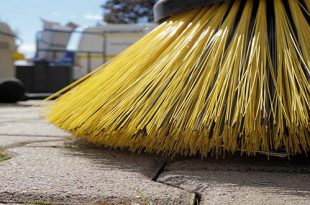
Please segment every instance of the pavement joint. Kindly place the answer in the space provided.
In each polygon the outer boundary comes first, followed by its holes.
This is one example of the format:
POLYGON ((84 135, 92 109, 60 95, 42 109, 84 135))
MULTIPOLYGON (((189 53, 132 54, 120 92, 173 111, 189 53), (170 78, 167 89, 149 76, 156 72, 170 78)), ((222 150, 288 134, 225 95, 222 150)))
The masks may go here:
POLYGON ((200 205, 202 196, 203 195, 197 192, 193 193, 195 194, 195 197, 193 205, 200 205))
POLYGON ((155 182, 166 185, 167 186, 172 187, 185 191, 189 193, 194 194, 194 198, 192 202, 191 201, 191 205, 200 205, 201 197, 202 197, 200 193, 191 191, 181 187, 173 185, 174 184, 168 184, 164 182, 156 181, 155 182))
POLYGON ((161 174, 163 172, 164 172, 165 167, 169 164, 167 162, 163 162, 156 172, 154 176, 153 176, 151 180, 157 182, 157 180, 161 174))
POLYGON ((26 134, 10 134, 0 133, 0 136, 5 136, 20 137, 37 137, 52 138, 58 138, 63 139, 64 137, 57 135, 47 135, 33 134, 34 135, 26 134))
POLYGON ((165 168, 169 165, 169 162, 166 161, 162 163, 157 170, 155 175, 151 178, 152 181, 172 187, 185 191, 189 193, 194 194, 194 198, 192 202, 191 201, 191 205, 200 205, 202 194, 188 190, 185 189, 181 187, 170 184, 168 184, 164 182, 157 181, 161 174, 165 172, 165 168))
MULTIPOLYGON (((30 141, 20 142, 4 146, 2 147, 5 149, 10 149, 15 148, 22 147, 35 143, 51 142, 65 141, 63 140, 65 139, 57 139, 53 140, 42 140, 30 141)), ((45 146, 48 147, 54 147, 52 146, 45 146)))
POLYGON ((21 123, 29 123, 27 122, 31 123, 36 122, 36 123, 41 120, 43 119, 39 118, 32 118, 30 119, 11 119, 13 120, 9 119, 4 120, 6 121, 2 121, 1 120, 0 125, 2 124, 13 123, 23 122, 21 123))

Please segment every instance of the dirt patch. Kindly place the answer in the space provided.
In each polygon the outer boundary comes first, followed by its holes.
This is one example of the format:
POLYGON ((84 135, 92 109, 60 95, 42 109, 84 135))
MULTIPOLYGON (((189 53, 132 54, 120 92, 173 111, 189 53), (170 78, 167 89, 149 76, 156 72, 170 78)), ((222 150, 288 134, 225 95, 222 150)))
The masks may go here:
POLYGON ((0 164, 2 161, 9 160, 10 158, 5 151, 6 150, 2 147, 0 147, 0 164))

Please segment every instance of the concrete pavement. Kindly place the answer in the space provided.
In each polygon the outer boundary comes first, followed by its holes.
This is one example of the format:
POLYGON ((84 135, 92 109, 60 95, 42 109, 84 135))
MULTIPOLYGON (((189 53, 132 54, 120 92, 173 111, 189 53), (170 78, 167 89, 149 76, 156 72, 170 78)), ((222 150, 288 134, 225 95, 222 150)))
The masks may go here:
POLYGON ((289 160, 285 159, 271 158, 268 162, 266 157, 259 157, 253 158, 234 156, 219 160, 213 159, 201 159, 189 158, 168 159, 146 154, 132 154, 125 151, 116 151, 100 148, 75 140, 67 133, 49 124, 39 116, 38 109, 30 106, 35 102, 28 102, 20 104, 8 105, 0 105, 0 146, 4 147, 12 159, 0 162, 0 204, 156 204, 187 204, 191 205, 204 204, 309 204, 310 198, 310 166, 309 159, 305 158, 289 160))

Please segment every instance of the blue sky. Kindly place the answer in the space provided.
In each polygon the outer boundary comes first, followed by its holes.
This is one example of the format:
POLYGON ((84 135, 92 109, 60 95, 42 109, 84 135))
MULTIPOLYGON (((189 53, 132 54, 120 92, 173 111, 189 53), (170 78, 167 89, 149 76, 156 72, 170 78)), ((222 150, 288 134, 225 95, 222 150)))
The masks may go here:
POLYGON ((95 25, 101 21, 103 11, 100 7, 104 2, 106 0, 0 0, 2 3, 0 7, 0 20, 8 23, 15 32, 22 38, 23 42, 19 50, 27 54, 28 58, 33 53, 34 47, 35 35, 38 30, 42 29, 42 24, 40 19, 43 18, 47 20, 61 22, 59 23, 65 24, 70 21, 71 21, 77 24, 82 28, 95 25))

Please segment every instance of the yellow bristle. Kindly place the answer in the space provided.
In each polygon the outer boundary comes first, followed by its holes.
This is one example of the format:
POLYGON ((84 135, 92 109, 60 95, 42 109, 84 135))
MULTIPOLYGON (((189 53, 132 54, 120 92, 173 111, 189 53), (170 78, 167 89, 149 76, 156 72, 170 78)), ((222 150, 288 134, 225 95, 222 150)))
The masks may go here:
MULTIPOLYGON (((310 94, 309 76, 310 72, 310 27, 302 7, 297 0, 288 0, 287 4, 290 10, 291 20, 283 0, 273 0, 275 38, 273 42, 275 46, 271 45, 267 18, 268 0, 246 0, 244 6, 240 0, 235 0, 232 5, 228 3, 217 4, 177 14, 161 24, 154 30, 108 63, 74 84, 53 95, 50 99, 59 94, 64 94, 46 107, 46 118, 55 125, 93 143, 114 148, 124 148, 134 152, 146 151, 147 152, 173 156, 177 154, 188 155, 200 154, 205 157, 211 152, 218 156, 226 151, 233 152, 239 150, 250 155, 260 151, 268 152, 284 148, 288 154, 308 153, 310 146, 309 104, 310 94)), ((310 1, 306 0, 305 3, 309 11, 310 1)))

